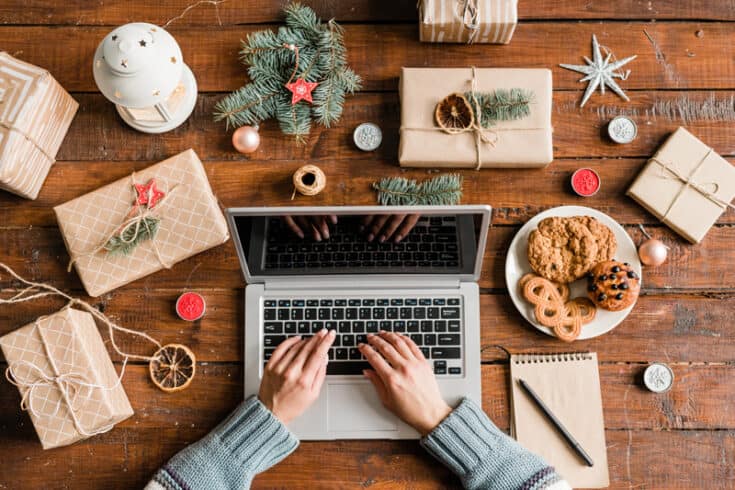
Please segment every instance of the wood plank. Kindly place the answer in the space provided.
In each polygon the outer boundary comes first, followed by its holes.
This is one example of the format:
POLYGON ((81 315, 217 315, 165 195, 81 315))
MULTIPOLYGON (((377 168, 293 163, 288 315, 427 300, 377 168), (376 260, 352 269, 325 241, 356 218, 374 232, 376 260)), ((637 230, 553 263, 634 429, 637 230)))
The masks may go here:
MULTIPOLYGON (((200 366, 200 378, 186 392, 170 395, 161 393, 151 386, 144 366, 130 366, 124 385, 137 414, 110 432, 66 448, 42 452, 27 416, 16 409, 19 397, 14 387, 6 383, 0 384, 0 406, 11 408, 0 411, 0 427, 7 436, 4 442, 4 474, 0 476, 0 484, 14 488, 12 482, 22 478, 27 486, 50 488, 64 484, 79 488, 117 488, 139 486, 175 452, 204 435, 235 406, 242 395, 241 367, 228 365, 200 366), (29 470, 44 467, 42 472, 29 470)), ((643 483, 656 487, 676 488, 673 482, 684 482, 682 488, 693 488, 708 475, 723 483, 730 481, 735 457, 735 416, 729 408, 733 401, 733 366, 674 366, 677 380, 671 392, 660 396, 651 394, 631 384, 641 367, 634 365, 603 365, 601 369, 606 425, 610 428, 607 433, 611 477, 614 487, 624 484, 643 483), (687 431, 637 430, 651 428, 688 427, 687 431), (702 427, 724 429, 713 432, 694 429, 702 427)), ((281 464, 259 477, 255 486, 285 485, 289 488, 307 488, 316 477, 328 488, 370 482, 375 485, 410 481, 414 488, 446 488, 457 483, 446 470, 438 466, 412 441, 332 441, 320 443, 302 442, 300 449, 281 464)), ((483 366, 484 408, 503 431, 508 428, 507 366, 483 366)))
MULTIPOLYGON (((669 260, 661 266, 647 269, 644 278, 645 291, 674 290, 726 292, 731 291, 735 282, 735 270, 729 266, 731 261, 731 245, 735 237, 735 226, 717 226, 712 228, 701 245, 692 245, 685 243, 666 228, 647 228, 650 234, 661 239, 670 247, 669 260)), ((67 273, 66 266, 69 260, 58 229, 48 227, 37 228, 31 227, 24 229, 14 228, 2 230, 3 239, 0 243, 0 258, 20 274, 29 279, 52 282, 58 287, 69 289, 82 289, 75 272, 67 273)), ((243 285, 241 270, 232 241, 191 258, 168 270, 164 270, 122 287, 120 291, 138 289, 148 290, 161 288, 178 290, 186 286, 198 289, 225 288, 237 288, 243 285)), ((489 234, 480 283, 481 288, 505 289, 504 273, 506 253, 514 235, 519 228, 515 226, 493 226, 489 234)), ((643 233, 636 227, 628 226, 627 230, 635 243, 640 243, 643 233)))
MULTIPOLYGON (((661 227, 660 221, 624 194, 646 161, 639 159, 603 160, 556 160, 548 170, 484 170, 479 173, 473 170, 451 170, 464 176, 462 204, 489 204, 493 206, 493 222, 494 226, 522 224, 541 211, 560 205, 581 205, 593 207, 612 216, 621 223, 661 227), (570 175, 577 169, 585 166, 595 168, 604 185, 594 198, 580 198, 569 190, 570 175)), ((370 186, 382 176, 393 175, 421 181, 435 175, 434 171, 419 169, 401 169, 378 161, 355 165, 351 161, 317 162, 327 175, 328 186, 319 196, 291 200, 292 190, 291 175, 303 162, 280 161, 233 162, 211 161, 205 164, 212 188, 223 206, 231 207, 266 204, 270 206, 315 205, 377 205, 375 190, 370 186)), ((150 166, 149 162, 60 162, 53 167, 38 199, 31 201, 0 191, 0 228, 57 227, 53 207, 150 166)), ((717 220, 720 225, 735 224, 735 212, 727 211, 717 220)), ((671 234, 671 241, 682 241, 671 234)))
MULTIPOLYGON (((600 371, 606 430, 735 430, 735 413, 728 409, 735 400, 735 365, 700 365, 672 364, 676 379, 671 391, 661 395, 652 394, 643 387, 640 378, 645 366, 636 364, 600 364, 600 371)), ((110 435, 127 428, 134 431, 190 429, 194 432, 207 431, 221 420, 243 399, 242 364, 220 364, 198 363, 197 376, 186 391, 168 394, 156 389, 148 378, 148 367, 141 365, 128 365, 123 383, 136 415, 120 424, 110 435)), ((482 365, 483 408, 498 427, 507 432, 510 426, 509 391, 509 370, 507 365, 482 365)), ((0 425, 21 440, 37 441, 29 417, 18 408, 20 397, 16 388, 8 383, 2 383, 0 390, 0 403, 7 408, 0 415, 0 425)), ((109 443, 104 435, 86 442, 91 445, 109 443)))
MULTIPOLYGON (((731 294, 708 297, 697 295, 643 295, 629 317, 613 331, 596 339, 581 341, 569 346, 534 329, 523 320, 506 294, 483 294, 480 299, 482 360, 495 362, 506 359, 505 355, 493 346, 501 345, 513 352, 558 352, 570 349, 596 351, 602 362, 647 362, 657 360, 667 362, 730 362, 735 344, 735 330, 731 312, 735 310, 735 296, 731 294)), ((144 331, 163 343, 184 343, 192 348, 201 362, 233 362, 242 360, 243 342, 244 294, 242 289, 198 289, 207 300, 207 315, 201 320, 190 324, 178 319, 172 309, 181 290, 152 290, 131 288, 113 292, 91 303, 101 309, 120 325, 144 331)), ((0 336, 62 307, 64 303, 55 299, 4 307, 0 312, 0 336)), ((135 337, 117 334, 116 341, 125 352, 150 355, 153 347, 135 337)), ((109 338, 104 326, 101 330, 104 339, 109 338)))
MULTIPOLYGON (((365 90, 395 90, 400 66, 469 66, 483 60, 482 65, 500 67, 535 67, 554 68, 555 87, 580 91, 579 74, 557 67, 558 63, 582 63, 582 56, 590 56, 590 40, 593 33, 620 58, 635 54, 639 57, 629 66, 633 74, 623 85, 626 90, 643 89, 719 89, 735 87, 735 64, 721 62, 735 56, 735 46, 730 42, 732 27, 727 23, 663 22, 648 23, 636 22, 607 23, 603 29, 599 23, 577 23, 534 22, 519 25, 510 46, 419 43, 416 25, 388 25, 358 24, 347 26, 346 41, 351 66, 366 79, 365 90)), ((3 49, 11 53, 22 52, 23 59, 48 69, 68 91, 97 91, 90 73, 95 47, 112 28, 87 26, 58 28, 38 26, 0 26, 0 37, 4 40, 3 49), (28 43, 28 39, 44 39, 43 43, 28 43)), ((239 42, 250 32, 276 26, 225 26, 215 29, 207 27, 174 27, 170 29, 180 44, 186 61, 196 75, 200 91, 230 91, 239 88, 245 77, 245 71, 238 61, 239 42)), ((610 102, 616 97, 610 94, 610 102)))
MULTIPOLYGON (((573 0, 538 0, 531 3, 519 2, 519 17, 521 21, 540 19, 614 19, 731 20, 735 20, 735 10, 729 5, 724 5, 716 0, 654 1, 644 3, 634 0, 619 1, 614 5, 602 0, 581 2, 573 0)), ((0 24, 95 25, 116 25, 140 20, 137 13, 145 11, 147 22, 161 25, 182 14, 184 8, 196 2, 168 1, 151 4, 143 0, 132 0, 124 4, 100 5, 80 0, 65 2, 62 7, 56 0, 37 0, 19 9, 11 2, 0 4, 0 24)), ((248 1, 245 9, 241 2, 229 0, 215 6, 204 4, 191 10, 183 17, 173 22, 173 27, 180 28, 186 26, 213 26, 279 22, 282 18, 280 3, 267 0, 248 1)), ((326 0, 313 0, 308 3, 323 19, 334 18, 341 22, 415 22, 418 18, 414 2, 407 0, 399 2, 384 0, 354 0, 334 2, 326 0)))
MULTIPOLYGON (((348 99, 341 123, 329 129, 314 126, 306 144, 301 145, 281 133, 274 121, 266 121, 261 128, 261 148, 250 157, 236 153, 231 144, 231 132, 225 130, 225 124, 214 122, 212 116, 214 105, 224 94, 201 94, 194 113, 185 124, 173 131, 159 135, 149 135, 132 130, 121 121, 112 105, 99 94, 74 94, 81 107, 57 156, 58 161, 143 161, 151 163, 166 158, 187 148, 194 148, 203 160, 247 162, 247 167, 256 166, 254 171, 264 171, 261 167, 282 165, 284 161, 307 161, 320 164, 346 164, 351 160, 365 167, 358 170, 367 173, 376 165, 381 167, 372 176, 388 170, 398 171, 397 161, 400 119, 399 99, 396 93, 363 93, 348 99), (384 138, 381 147, 374 152, 362 152, 352 144, 352 132, 357 125, 366 121, 380 122, 384 138)), ((618 165, 617 160, 623 158, 648 158, 677 127, 683 125, 723 156, 735 156, 735 141, 727 121, 735 122, 735 112, 732 108, 735 91, 706 92, 652 91, 634 92, 630 103, 619 105, 607 95, 593 98, 584 109, 578 109, 579 92, 554 92, 552 122, 554 129, 554 151, 557 161, 547 168, 552 173, 561 159, 608 158, 605 162, 585 162, 598 168, 618 165), (637 121, 639 132, 635 141, 627 145, 616 145, 605 136, 607 123, 620 112, 629 115, 637 121), (679 108, 699 108, 701 113, 709 105, 719 105, 724 111, 724 119, 719 121, 681 115, 679 108)), ((505 177, 508 171, 485 169, 479 174, 470 171, 467 175, 505 177)), ((615 182, 626 182, 635 176, 624 171, 629 168, 624 166, 615 182)), ((536 170, 512 174, 532 179, 544 170, 536 170)), ((95 176, 105 176, 103 172, 94 172, 95 176)), ((606 179, 603 184, 606 189, 610 182, 606 179)), ((244 167, 238 173, 250 171, 244 167)))

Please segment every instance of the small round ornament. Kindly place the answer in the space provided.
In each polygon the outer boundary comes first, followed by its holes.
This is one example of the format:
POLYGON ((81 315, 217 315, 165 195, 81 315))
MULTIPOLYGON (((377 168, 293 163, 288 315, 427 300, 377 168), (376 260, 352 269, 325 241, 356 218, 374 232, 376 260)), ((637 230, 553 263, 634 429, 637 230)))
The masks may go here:
POLYGON ((372 151, 377 149, 380 145, 382 141, 382 131, 376 124, 367 122, 359 125, 353 132, 353 140, 358 148, 363 151, 372 151))
POLYGON ((643 242, 638 249, 639 256, 642 263, 649 266, 657 266, 663 264, 666 260, 668 252, 668 248, 664 243, 657 239, 650 238, 643 242))
POLYGON ((200 294, 193 292, 185 292, 177 299, 176 306, 176 313, 182 320, 191 321, 195 321, 200 319, 205 315, 206 305, 204 298, 200 294))
POLYGON ((632 142, 637 136, 637 126, 632 119, 624 116, 618 116, 612 119, 608 125, 608 134, 612 141, 619 144, 627 144, 632 142))
POLYGON ((257 126, 243 126, 234 131, 232 138, 232 143, 235 149, 239 152, 245 154, 253 153, 258 149, 260 142, 260 138, 257 126))
POLYGON ((658 393, 664 393, 672 388, 674 380, 674 373, 670 367, 663 363, 656 362, 649 365, 644 372, 643 378, 644 384, 651 392, 658 393))

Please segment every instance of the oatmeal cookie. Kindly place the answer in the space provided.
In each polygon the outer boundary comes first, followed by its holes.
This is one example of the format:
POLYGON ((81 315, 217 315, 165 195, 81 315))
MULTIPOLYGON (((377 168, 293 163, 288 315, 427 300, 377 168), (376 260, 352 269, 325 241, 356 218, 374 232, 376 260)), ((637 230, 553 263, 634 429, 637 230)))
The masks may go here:
POLYGON ((597 240, 586 225, 574 218, 556 217, 549 217, 540 222, 537 229, 530 233, 528 247, 528 258, 531 268, 539 275, 549 280, 562 283, 572 282, 582 277, 593 267, 597 260, 598 252, 597 240))

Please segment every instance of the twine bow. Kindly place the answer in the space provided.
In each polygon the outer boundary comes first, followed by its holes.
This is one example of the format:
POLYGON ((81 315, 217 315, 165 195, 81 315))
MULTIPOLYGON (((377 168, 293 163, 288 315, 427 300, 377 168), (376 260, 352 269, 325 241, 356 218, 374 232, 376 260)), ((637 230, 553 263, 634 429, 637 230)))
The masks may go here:
MULTIPOLYGON (((72 267, 79 259, 95 255, 101 251, 106 249, 109 241, 114 238, 118 238, 121 242, 128 244, 132 243, 139 234, 141 226, 145 226, 150 236, 152 236, 152 231, 149 224, 148 218, 156 216, 163 205, 167 202, 169 197, 179 186, 178 184, 173 187, 160 198, 155 205, 141 205, 136 201, 131 208, 122 224, 102 240, 100 244, 91 251, 83 254, 77 255, 71 259, 66 270, 70 272, 72 267)), ((169 269, 172 265, 163 258, 154 238, 151 238, 150 242, 155 255, 162 267, 169 269)), ((152 202, 152 187, 145 190, 148 194, 146 202, 152 202)), ((134 172, 131 176, 132 184, 133 189, 137 185, 134 172)))
POLYGON ((728 208, 735 209, 735 205, 723 200, 716 195, 719 189, 719 185, 715 182, 703 183, 698 182, 693 178, 713 151, 710 147, 704 157, 700 160, 691 173, 687 176, 677 169, 673 163, 668 162, 664 162, 658 159, 658 154, 649 160, 659 165, 660 172, 658 177, 666 179, 678 181, 684 184, 675 195, 666 211, 662 216, 662 220, 666 219, 676 203, 686 189, 690 187, 698 192, 706 198, 720 207, 724 210, 728 208), (713 187, 714 191, 710 192, 707 187, 713 187))
MULTIPOLYGON (((71 418, 78 433, 84 436, 88 437, 106 432, 114 428, 114 423, 95 430, 88 430, 84 428, 78 416, 79 407, 77 403, 79 395, 83 388, 104 390, 109 391, 118 387, 124 374, 127 358, 125 358, 120 374, 115 383, 109 387, 91 382, 84 374, 72 372, 60 374, 53 359, 48 353, 48 347, 42 335, 41 337, 42 343, 46 351, 48 359, 55 375, 47 375, 38 365, 25 361, 19 361, 13 366, 8 366, 5 372, 6 379, 23 393, 20 405, 22 411, 27 411, 37 418, 43 416, 34 408, 35 392, 39 388, 55 386, 62 396, 56 400, 55 406, 49 417, 54 417, 61 408, 62 402, 66 404, 71 418), (16 368, 22 365, 28 367, 28 375, 24 377, 19 375, 16 368)), ((35 325, 37 329, 39 318, 35 325)), ((48 399, 44 399, 45 404, 48 399)))
POLYGON ((472 132, 474 136, 477 162, 475 170, 480 170, 482 167, 482 144, 486 144, 493 148, 498 144, 500 132, 535 130, 541 130, 547 128, 539 127, 517 128, 484 128, 480 123, 481 108, 478 100, 476 96, 478 80, 477 79, 476 67, 471 65, 470 94, 474 108, 475 116, 471 125, 463 128, 456 128, 448 129, 437 127, 411 127, 401 126, 400 131, 408 130, 411 131, 440 131, 454 135, 472 132))
MULTIPOLYGON (((479 34, 480 29, 479 20, 479 8, 477 4, 477 0, 457 0, 455 7, 455 14, 457 18, 461 20, 463 25, 469 32, 467 44, 472 44, 476 39, 479 34)), ((417 4, 417 8, 420 9, 424 6, 425 0, 418 0, 417 4)), ((426 16, 431 20, 431 16, 426 16)))

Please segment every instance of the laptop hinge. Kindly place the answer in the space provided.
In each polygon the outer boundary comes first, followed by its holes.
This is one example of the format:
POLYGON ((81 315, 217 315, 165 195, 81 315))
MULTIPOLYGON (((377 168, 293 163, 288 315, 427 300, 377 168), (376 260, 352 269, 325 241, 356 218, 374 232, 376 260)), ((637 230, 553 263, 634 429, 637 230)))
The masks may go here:
POLYGON ((393 277, 371 278, 363 277, 357 278, 353 275, 351 278, 323 277, 270 279, 265 281, 265 290, 306 289, 326 290, 331 289, 349 290, 384 289, 459 289, 461 283, 459 279, 430 277, 424 278, 397 278, 393 277))

